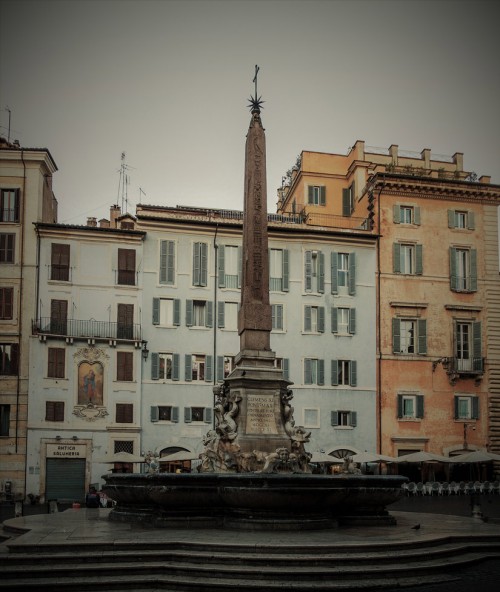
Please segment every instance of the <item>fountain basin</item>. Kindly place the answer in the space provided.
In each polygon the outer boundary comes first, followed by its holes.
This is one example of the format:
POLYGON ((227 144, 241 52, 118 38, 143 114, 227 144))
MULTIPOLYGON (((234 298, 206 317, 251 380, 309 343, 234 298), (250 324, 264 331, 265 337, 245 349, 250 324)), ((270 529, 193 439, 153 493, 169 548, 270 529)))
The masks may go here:
POLYGON ((102 476, 105 482, 103 490, 116 504, 110 514, 110 520, 139 523, 156 527, 219 527, 258 530, 286 530, 326 528, 352 524, 395 524, 395 520, 385 508, 403 495, 402 484, 408 480, 404 476, 335 475, 239 473, 196 473, 184 474, 158 473, 154 474, 115 474, 102 476))

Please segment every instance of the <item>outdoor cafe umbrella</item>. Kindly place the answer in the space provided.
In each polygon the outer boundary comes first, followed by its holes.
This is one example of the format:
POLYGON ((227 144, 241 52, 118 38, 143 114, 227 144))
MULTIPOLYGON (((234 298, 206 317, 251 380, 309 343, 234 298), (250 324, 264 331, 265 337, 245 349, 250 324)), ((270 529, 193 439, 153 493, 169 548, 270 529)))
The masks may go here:
POLYGON ((367 451, 353 455, 352 458, 353 462, 358 463, 371 463, 392 462, 396 462, 399 460, 395 457, 389 456, 376 453, 366 452, 367 451))
POLYGON ((452 462, 457 463, 480 463, 493 461, 495 460, 500 461, 500 455, 483 450, 475 450, 470 452, 459 455, 452 457, 452 462))
POLYGON ((183 451, 179 451, 169 455, 159 458, 159 462, 164 462, 185 461, 195 460, 199 459, 199 454, 188 451, 184 449, 183 451))
POLYGON ((132 454, 127 452, 122 451, 112 455, 108 458, 100 459, 94 462, 105 463, 140 463, 145 462, 142 456, 132 454))
POLYGON ((342 464, 345 460, 342 458, 334 457, 328 454, 320 452, 313 452, 310 462, 315 463, 323 463, 342 464))
POLYGON ((417 451, 419 452, 412 453, 398 457, 393 461, 399 463, 420 463, 455 462, 451 457, 447 457, 432 453, 423 451, 417 451))

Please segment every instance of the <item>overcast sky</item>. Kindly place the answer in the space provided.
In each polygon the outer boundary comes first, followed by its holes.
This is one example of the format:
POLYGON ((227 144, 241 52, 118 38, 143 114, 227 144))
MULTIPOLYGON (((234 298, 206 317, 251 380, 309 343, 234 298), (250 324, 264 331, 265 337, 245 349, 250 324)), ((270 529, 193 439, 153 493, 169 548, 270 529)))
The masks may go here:
POLYGON ((244 145, 250 119, 247 100, 253 91, 254 65, 259 64, 258 91, 265 102, 262 118, 267 138, 268 210, 275 211, 277 186, 302 149, 345 154, 358 138, 381 149, 397 143, 401 149, 419 151, 429 147, 433 154, 449 155, 464 152, 464 169, 492 176, 492 182, 500 184, 500 36, 498 32, 500 4, 497 0, 113 0, 0 0, 0 134, 8 136, 8 107, 11 111, 10 140, 18 139, 23 147, 48 147, 59 169, 54 178, 54 190, 59 203, 59 222, 85 224, 87 216, 109 217, 109 206, 122 201, 118 175, 123 151, 130 181, 126 192, 132 214, 137 202, 156 205, 242 209, 243 198, 244 145))

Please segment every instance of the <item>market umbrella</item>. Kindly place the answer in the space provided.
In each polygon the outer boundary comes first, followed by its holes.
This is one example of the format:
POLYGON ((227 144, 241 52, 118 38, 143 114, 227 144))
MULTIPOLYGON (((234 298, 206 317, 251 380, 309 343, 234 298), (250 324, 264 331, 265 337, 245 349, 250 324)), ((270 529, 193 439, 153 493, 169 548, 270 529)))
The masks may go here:
POLYGON ((326 463, 339 464, 343 464, 344 460, 343 458, 334 457, 328 454, 319 452, 313 452, 310 462, 315 463, 326 463))
POLYGON ((179 451, 169 455, 159 458, 160 463, 161 462, 187 461, 199 459, 199 454, 185 450, 179 451))
POLYGON ((395 457, 389 456, 376 453, 366 452, 362 452, 352 456, 352 460, 356 463, 368 463, 391 462, 396 462, 399 460, 395 457))
POLYGON ((455 462, 451 457, 447 457, 432 453, 423 451, 417 451, 419 452, 412 453, 398 457, 393 461, 399 463, 420 463, 425 462, 429 463, 436 462, 455 462))
POLYGON ((459 463, 470 463, 479 462, 477 463, 493 461, 495 460, 500 461, 500 455, 483 450, 477 450, 459 455, 452 457, 452 462, 459 463))
POLYGON ((95 462, 104 463, 140 463, 145 462, 142 456, 132 454, 127 452, 122 451, 112 455, 108 458, 96 460, 95 462))

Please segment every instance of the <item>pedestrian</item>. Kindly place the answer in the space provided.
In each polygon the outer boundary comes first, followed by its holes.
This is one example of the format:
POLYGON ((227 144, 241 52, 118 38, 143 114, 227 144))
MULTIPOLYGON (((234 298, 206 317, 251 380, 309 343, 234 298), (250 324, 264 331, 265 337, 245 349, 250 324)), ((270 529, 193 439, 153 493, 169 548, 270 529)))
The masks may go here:
POLYGON ((97 492, 95 487, 92 486, 86 496, 86 507, 89 508, 99 508, 100 506, 100 498, 97 492))

